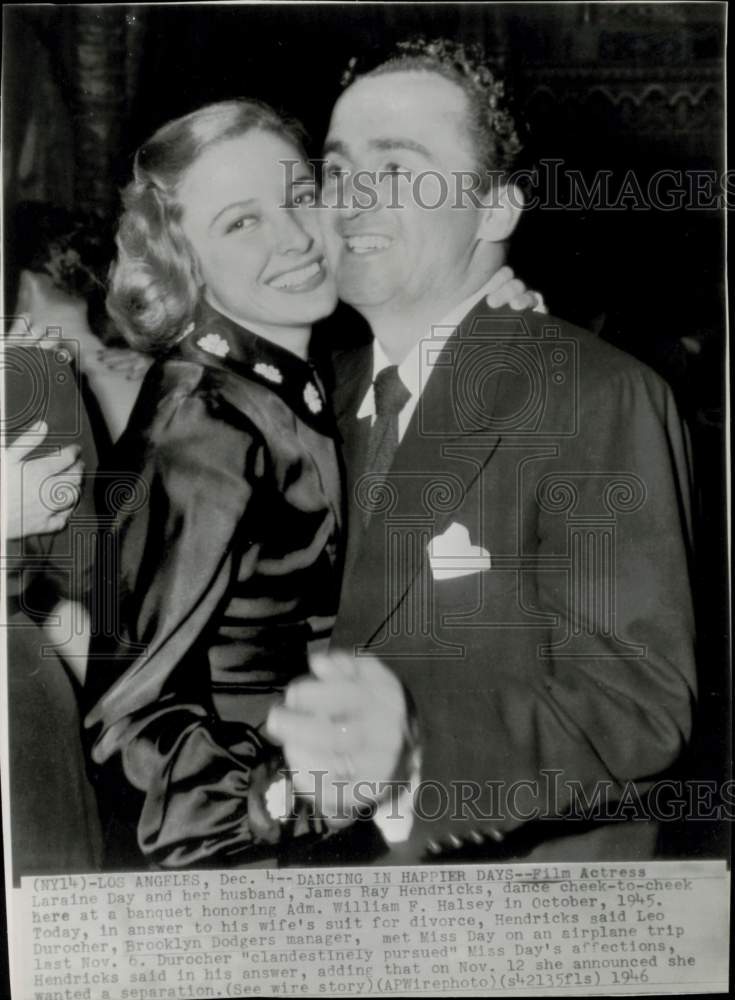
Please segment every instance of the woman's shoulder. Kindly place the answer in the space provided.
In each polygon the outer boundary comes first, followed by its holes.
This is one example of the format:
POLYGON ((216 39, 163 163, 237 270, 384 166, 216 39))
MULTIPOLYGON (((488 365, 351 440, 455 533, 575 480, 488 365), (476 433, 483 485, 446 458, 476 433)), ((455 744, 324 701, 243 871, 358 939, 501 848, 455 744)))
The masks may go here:
POLYGON ((263 435, 252 415, 242 408, 233 405, 228 373, 188 360, 169 358, 156 361, 147 374, 120 444, 121 449, 147 454, 150 458, 152 452, 165 453, 181 462, 187 462, 194 452, 213 460, 236 463, 239 454, 263 443, 263 435))
POLYGON ((255 423, 242 413, 227 406, 216 377, 204 366, 181 361, 156 361, 147 374, 139 398, 122 435, 105 458, 103 471, 96 486, 100 508, 123 523, 132 523, 141 511, 169 512, 169 516, 199 524, 205 535, 216 522, 218 532, 237 523, 255 490, 260 488, 270 475, 269 447, 255 423))

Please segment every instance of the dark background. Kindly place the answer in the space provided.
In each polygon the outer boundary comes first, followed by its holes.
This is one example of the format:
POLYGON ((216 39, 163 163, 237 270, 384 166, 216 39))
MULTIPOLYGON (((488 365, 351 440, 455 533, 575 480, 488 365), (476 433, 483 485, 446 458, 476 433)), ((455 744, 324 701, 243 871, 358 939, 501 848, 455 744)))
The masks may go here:
MULTIPOLYGON (((31 233, 14 225, 14 207, 28 200, 49 203, 74 213, 94 213, 103 231, 114 229, 119 187, 128 180, 133 150, 157 126, 208 101, 239 95, 260 97, 304 121, 317 154, 343 70, 351 57, 370 58, 410 34, 440 35, 485 45, 489 61, 508 75, 530 132, 524 163, 556 157, 591 181, 596 170, 613 171, 612 189, 632 169, 642 188, 657 169, 723 171, 724 4, 618 4, 430 5, 304 3, 295 5, 229 6, 6 7, 4 13, 4 167, 7 312, 12 306, 15 275, 31 233)), ((530 287, 542 290, 553 313, 591 328, 651 364, 672 383, 693 439, 697 541, 695 584, 699 607, 701 710, 688 769, 692 776, 720 780, 728 755, 729 694, 723 481, 724 289, 724 215, 718 208, 628 209, 617 211, 574 209, 529 211, 514 242, 511 262, 530 287)), ((726 850, 724 826, 700 821, 680 828, 667 824, 665 851, 710 856, 726 850)))

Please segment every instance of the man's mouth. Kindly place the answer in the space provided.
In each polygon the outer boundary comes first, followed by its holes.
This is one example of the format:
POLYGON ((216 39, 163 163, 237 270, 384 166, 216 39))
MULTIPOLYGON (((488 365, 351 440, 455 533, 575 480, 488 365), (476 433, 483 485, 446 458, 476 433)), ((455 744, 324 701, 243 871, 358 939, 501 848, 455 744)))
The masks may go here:
POLYGON ((359 254, 364 254, 380 252, 389 248, 392 244, 392 240, 388 237, 377 234, 362 234, 364 235, 345 236, 344 241, 348 252, 359 254))
POLYGON ((326 273, 323 264, 323 260, 320 259, 298 268, 287 271, 267 281, 268 285, 276 289, 292 292, 299 292, 309 290, 318 286, 324 279, 326 273))

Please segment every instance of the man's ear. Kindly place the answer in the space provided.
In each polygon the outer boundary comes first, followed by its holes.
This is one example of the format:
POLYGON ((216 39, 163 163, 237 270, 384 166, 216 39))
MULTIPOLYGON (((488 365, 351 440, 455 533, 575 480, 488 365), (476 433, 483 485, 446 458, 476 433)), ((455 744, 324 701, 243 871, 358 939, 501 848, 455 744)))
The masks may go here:
POLYGON ((489 242, 503 242, 508 240, 517 226, 526 201, 521 190, 516 184, 503 184, 491 191, 487 196, 488 206, 482 210, 482 216, 478 231, 478 239, 489 242))

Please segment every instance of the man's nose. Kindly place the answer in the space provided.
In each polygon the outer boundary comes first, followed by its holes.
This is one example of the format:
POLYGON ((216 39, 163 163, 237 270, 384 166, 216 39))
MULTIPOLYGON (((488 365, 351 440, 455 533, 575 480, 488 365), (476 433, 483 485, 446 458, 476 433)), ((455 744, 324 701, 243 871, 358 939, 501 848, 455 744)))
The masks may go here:
POLYGON ((314 238, 307 230, 295 211, 285 209, 279 219, 276 237, 278 252, 282 254, 295 253, 303 254, 310 250, 314 242, 314 238))
POLYGON ((365 170, 347 172, 340 176, 326 201, 327 206, 339 209, 342 217, 349 219, 375 210, 381 207, 381 194, 380 187, 376 182, 376 173, 365 170))

